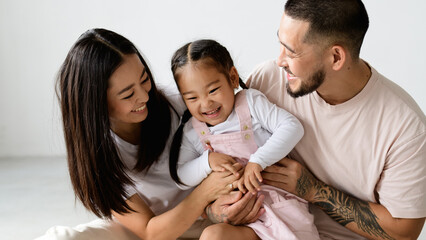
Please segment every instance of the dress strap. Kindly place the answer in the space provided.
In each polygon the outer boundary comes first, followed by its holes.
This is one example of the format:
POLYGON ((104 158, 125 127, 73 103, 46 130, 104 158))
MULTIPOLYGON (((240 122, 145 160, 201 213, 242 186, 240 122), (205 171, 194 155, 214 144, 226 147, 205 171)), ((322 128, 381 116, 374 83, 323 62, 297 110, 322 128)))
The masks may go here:
POLYGON ((240 127, 241 131, 246 131, 250 129, 251 131, 252 127, 252 123, 251 116, 247 101, 246 92, 247 90, 244 89, 242 90, 236 94, 236 98, 234 108, 238 116, 240 124, 240 127))

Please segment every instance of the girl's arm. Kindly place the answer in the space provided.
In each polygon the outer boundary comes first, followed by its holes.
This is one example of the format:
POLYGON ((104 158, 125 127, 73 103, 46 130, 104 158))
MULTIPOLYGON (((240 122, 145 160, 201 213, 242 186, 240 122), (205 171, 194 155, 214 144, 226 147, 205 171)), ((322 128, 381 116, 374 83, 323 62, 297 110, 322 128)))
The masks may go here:
POLYGON ((289 154, 289 153, 301 139, 304 133, 303 127, 299 120, 287 111, 277 106, 269 101, 264 94, 251 88, 247 94, 247 98, 251 114, 254 120, 257 120, 263 128, 272 134, 270 138, 253 154, 251 156, 249 161, 259 164, 264 170, 264 168, 273 164, 289 154))
POLYGON ((212 172, 212 170, 209 165, 208 159, 209 151, 205 151, 199 140, 198 136, 193 129, 190 120, 185 126, 183 130, 182 142, 181 144, 177 169, 178 176, 183 184, 177 184, 180 189, 186 190, 197 185, 212 172))
POLYGON ((197 135, 193 129, 190 122, 184 126, 182 141, 180 149, 177 169, 177 173, 180 179, 183 184, 176 184, 181 189, 186 190, 195 186, 196 186, 213 171, 230 171, 237 176, 239 176, 240 167, 233 158, 227 155, 213 152, 205 150, 197 135))
POLYGON ((215 172, 211 174, 183 200, 174 208, 162 214, 155 216, 146 203, 136 194, 129 198, 127 202, 131 208, 136 211, 130 213, 124 214, 113 213, 114 217, 122 224, 136 234, 139 238, 147 240, 152 239, 176 239, 186 231, 196 220, 203 212, 205 207, 211 202, 215 200, 221 195, 229 193, 232 189, 228 188, 229 184, 236 180, 235 176, 228 172, 215 172))

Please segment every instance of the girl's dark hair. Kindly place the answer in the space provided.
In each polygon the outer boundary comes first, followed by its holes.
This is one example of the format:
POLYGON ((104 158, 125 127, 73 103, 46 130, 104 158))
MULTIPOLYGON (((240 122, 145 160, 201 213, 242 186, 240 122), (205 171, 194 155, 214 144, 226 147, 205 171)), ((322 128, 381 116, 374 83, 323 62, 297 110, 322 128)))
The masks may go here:
POLYGON ((69 171, 71 181, 75 194, 85 207, 99 217, 112 218, 112 211, 119 213, 127 213, 132 210, 126 202, 127 196, 124 186, 133 183, 126 173, 126 168, 121 160, 111 132, 107 101, 107 91, 109 79, 115 70, 122 64, 124 55, 131 54, 137 54, 145 68, 153 86, 149 92, 149 100, 146 105, 150 111, 146 119, 141 124, 141 135, 137 162, 133 169, 137 171, 147 171, 158 158, 163 151, 170 133, 171 119, 168 100, 157 89, 150 70, 146 62, 138 50, 129 40, 114 32, 103 29, 92 29, 85 32, 72 47, 60 69, 57 80, 56 91, 61 108, 69 171))
MULTIPOLYGON (((187 43, 176 51, 173 56, 171 62, 171 69, 177 86, 180 87, 177 83, 181 73, 181 69, 189 63, 203 60, 203 64, 215 67, 218 71, 226 76, 229 82, 230 81, 230 77, 229 73, 234 64, 229 52, 226 48, 214 40, 206 39, 202 39, 193 42, 187 43)), ((187 109, 184 114, 180 125, 174 136, 170 152, 170 161, 169 168, 172 179, 176 182, 182 184, 177 173, 177 167, 184 124, 189 120, 191 116, 190 112, 187 109)), ((240 77, 239 79, 239 83, 242 88, 247 89, 245 84, 240 77)))
POLYGON ((332 44, 340 44, 348 48, 351 54, 353 59, 358 59, 362 43, 369 26, 369 18, 364 5, 361 0, 329 0, 325 1, 311 0, 288 0, 285 5, 285 13, 289 16, 295 19, 310 22, 310 28, 305 37, 306 42, 317 43, 325 40, 326 38, 332 44))

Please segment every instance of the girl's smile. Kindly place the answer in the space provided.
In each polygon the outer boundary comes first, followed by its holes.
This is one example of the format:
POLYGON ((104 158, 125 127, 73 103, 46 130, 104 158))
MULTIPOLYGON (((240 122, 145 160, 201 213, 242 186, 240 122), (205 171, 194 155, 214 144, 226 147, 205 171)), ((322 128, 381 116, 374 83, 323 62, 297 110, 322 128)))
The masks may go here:
POLYGON ((229 74, 225 74, 219 71, 215 66, 199 61, 195 63, 189 63, 179 70, 179 76, 177 81, 179 89, 186 104, 193 117, 212 126, 216 125, 225 121, 233 110, 235 97, 234 94, 234 88, 238 88, 238 74, 234 66, 229 72, 229 74))

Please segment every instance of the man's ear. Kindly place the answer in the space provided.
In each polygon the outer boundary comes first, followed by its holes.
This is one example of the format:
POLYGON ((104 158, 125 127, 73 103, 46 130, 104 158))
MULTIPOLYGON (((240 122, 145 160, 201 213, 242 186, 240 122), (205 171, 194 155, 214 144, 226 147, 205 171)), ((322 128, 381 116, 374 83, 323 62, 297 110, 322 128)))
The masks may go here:
POLYGON ((239 75, 237 69, 233 66, 232 66, 229 72, 231 86, 234 88, 238 88, 239 86, 239 75))
POLYGON ((334 45, 331 49, 332 59, 332 69, 336 71, 338 71, 342 69, 346 61, 348 56, 346 50, 342 46, 338 45, 334 45))

